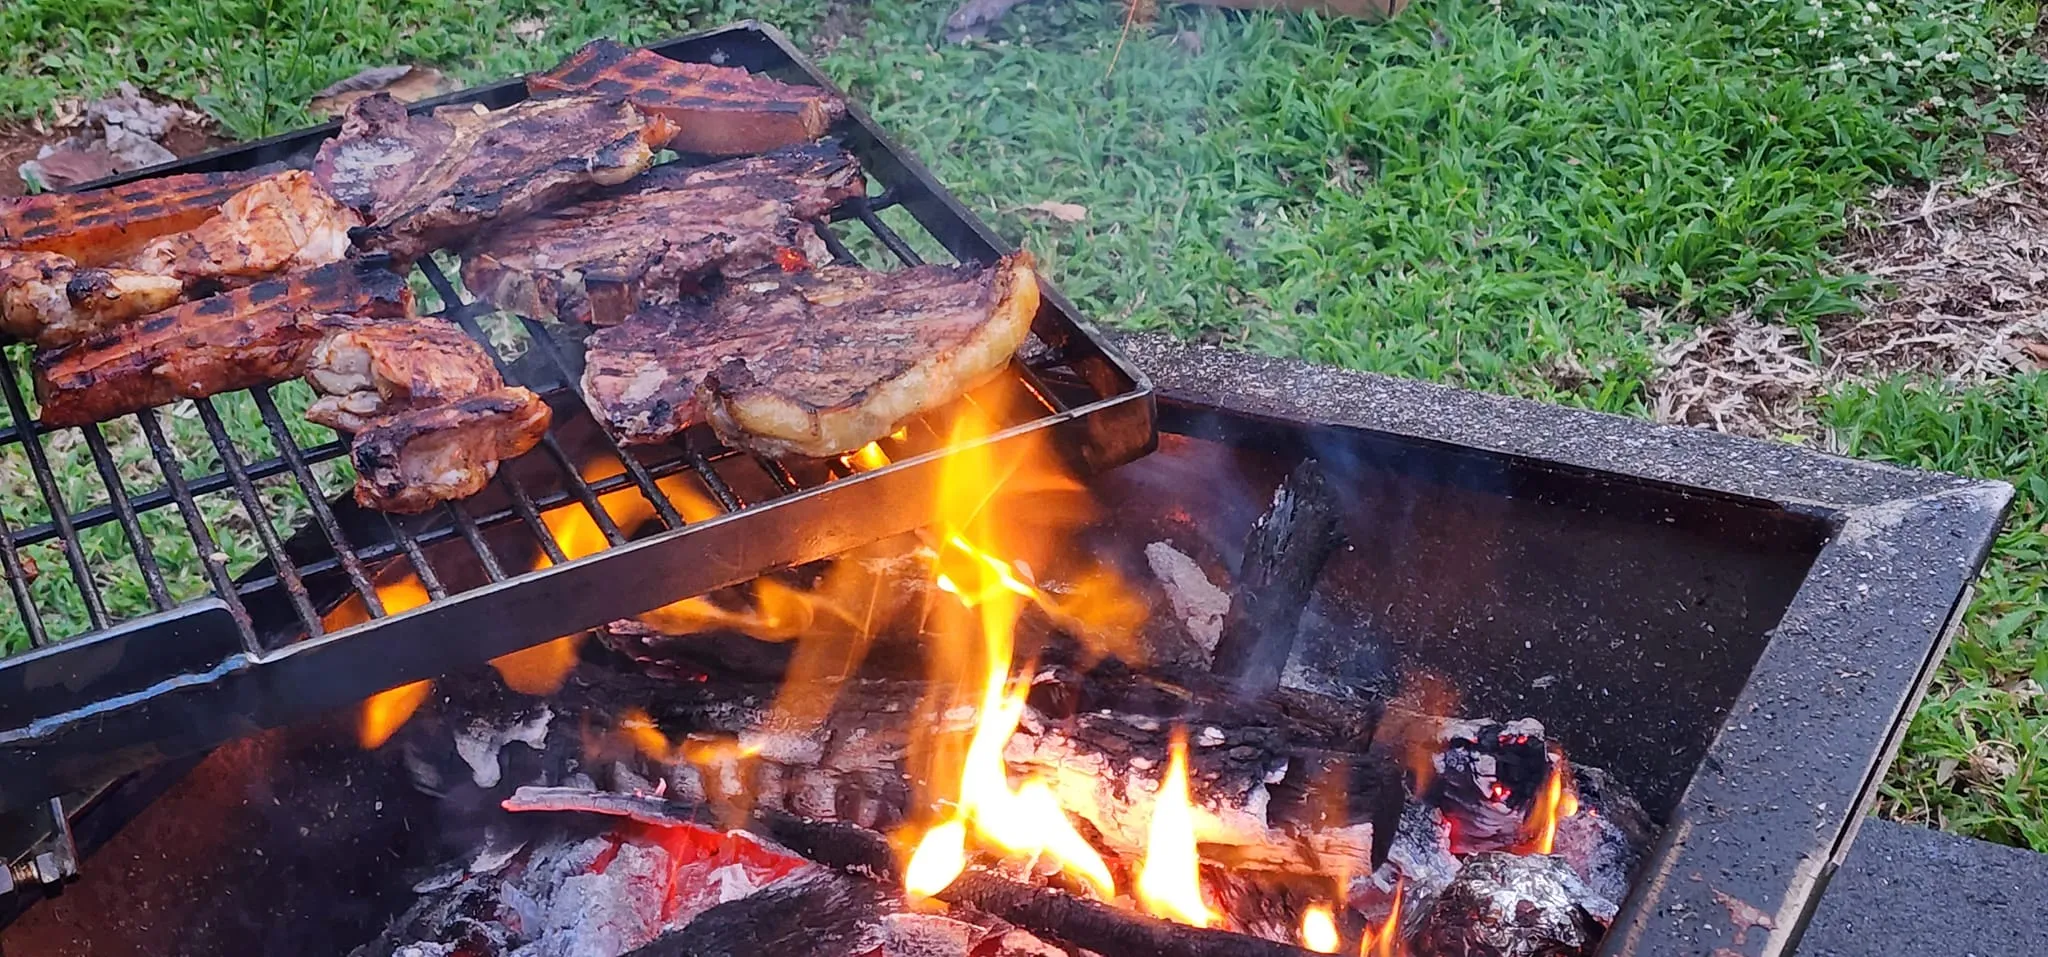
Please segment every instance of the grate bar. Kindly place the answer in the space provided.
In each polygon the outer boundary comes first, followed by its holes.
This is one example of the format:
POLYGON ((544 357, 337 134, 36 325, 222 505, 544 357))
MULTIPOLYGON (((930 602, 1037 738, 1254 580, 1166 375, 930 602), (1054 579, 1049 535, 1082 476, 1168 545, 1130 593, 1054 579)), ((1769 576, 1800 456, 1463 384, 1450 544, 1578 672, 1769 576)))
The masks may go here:
MULTIPOLYGON (((620 461, 640 493, 654 508, 665 529, 680 528, 686 521, 655 483, 655 479, 638 459, 622 447, 606 428, 598 428, 598 432, 608 448, 620 461)), ((581 377, 574 375, 553 336, 539 321, 522 317, 521 322, 531 339, 566 381, 574 383, 581 377)), ((579 401, 588 407, 580 388, 571 388, 579 401)))
POLYGON ((260 386, 250 390, 259 412, 278 449, 305 493, 316 522, 338 557, 347 576, 373 619, 385 615, 382 603, 331 509, 321 486, 302 457, 297 444, 279 411, 268 386, 260 386))
POLYGON ((859 201, 855 208, 856 216, 876 237, 897 258, 906 266, 912 267, 924 264, 922 259, 899 234, 884 222, 868 204, 859 201))
POLYGON ((835 264, 856 266, 860 265, 859 261, 853 254, 842 238, 838 236, 837 232, 824 223, 815 223, 814 229, 825 245, 835 264))
MULTIPOLYGON (((89 508, 73 514, 70 518, 75 529, 87 529, 118 520, 119 516, 110 506, 103 505, 89 508)), ((197 479, 187 480, 192 495, 203 495, 230 489, 235 478, 224 471, 210 473, 197 479)), ((54 523, 45 522, 25 528, 11 537, 17 545, 37 544, 61 537, 54 523)), ((172 503, 175 497, 166 489, 157 489, 131 497, 131 504, 137 512, 153 511, 172 503)), ((281 457, 271 457, 249 465, 245 473, 254 481, 281 475, 291 468, 281 457)), ((302 458, 311 465, 340 457, 347 449, 340 441, 313 447, 302 451, 302 458)))
MULTIPOLYGON (((90 625, 95 630, 105 629, 108 623, 107 614, 94 580, 91 568, 78 544, 76 530, 71 522, 68 507, 57 485, 40 440, 30 440, 21 443, 42 496, 49 507, 59 543, 73 577, 77 581, 90 625)), ((0 392, 15 423, 32 421, 22 397, 14 366, 0 350, 0 392)))
POLYGON ((109 493, 110 505, 117 515, 143 577, 146 589, 153 606, 160 611, 170 609, 172 602, 152 547, 140 526, 137 514, 130 502, 100 427, 95 424, 84 427, 82 431, 97 469, 109 493))
POLYGON ((477 556, 491 582, 502 582, 506 576, 502 566, 493 551, 482 537, 475 522, 465 510, 452 503, 443 503, 443 507, 451 516, 458 532, 477 556))
POLYGON ((403 523, 386 514, 384 518, 394 540, 398 542, 415 574, 419 579, 422 586, 432 600, 439 600, 448 596, 446 590, 416 538, 403 527, 403 523))
POLYGON ((745 503, 741 501, 708 459, 698 450, 685 448, 684 452, 685 460, 704 482, 725 512, 736 512, 745 507, 745 503))
POLYGON ((255 487, 244 470, 239 455, 210 398, 193 400, 224 469, 234 480, 234 489, 259 537, 260 542, 286 588, 291 603, 311 637, 324 634, 319 615, 314 609, 304 584, 283 548, 255 487))
POLYGON ((24 627, 32 647, 42 647, 48 643, 47 635, 28 585, 21 558, 11 537, 7 532, 4 517, 0 517, 0 564, 21 614, 24 627))
POLYGON ((200 559, 214 593, 226 601, 241 633, 245 648, 252 652, 258 650, 252 620, 224 566, 224 560, 206 524, 158 419, 158 410, 148 410, 136 416, 160 470, 164 474, 169 492, 185 522, 188 534, 198 547, 200 559))

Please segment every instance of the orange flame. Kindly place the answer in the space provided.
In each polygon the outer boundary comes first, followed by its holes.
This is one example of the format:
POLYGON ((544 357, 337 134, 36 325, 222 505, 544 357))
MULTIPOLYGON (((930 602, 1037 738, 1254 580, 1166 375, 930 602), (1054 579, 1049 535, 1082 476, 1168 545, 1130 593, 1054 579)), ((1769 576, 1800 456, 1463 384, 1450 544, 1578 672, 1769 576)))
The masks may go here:
POLYGON ((1536 827, 1536 836, 1528 847, 1534 854, 1553 854, 1559 822, 1563 818, 1575 816, 1578 810, 1577 795, 1568 793, 1565 787, 1567 768, 1564 758, 1553 754, 1551 771, 1536 805, 1531 812, 1530 818, 1536 827))
MULTIPOLYGON (((358 742, 366 749, 375 749, 385 743, 411 716, 430 694, 432 686, 431 680, 421 680, 381 692, 365 700, 358 722, 358 742)), ((404 562, 392 566, 402 577, 376 587, 375 591, 386 615, 395 615, 427 603, 431 599, 421 582, 404 562)), ((359 594, 339 605, 322 618, 323 629, 330 633, 369 621, 368 607, 359 594)))
POLYGON ((876 442, 870 442, 857 451, 841 458, 844 465, 858 472, 874 471, 891 464, 891 460, 876 442))
POLYGON ((1012 787, 1002 753, 1023 715, 1028 682, 1012 680, 1016 624, 1027 603, 1053 604, 1033 582, 1027 562, 1033 547, 1052 543, 1057 534, 1033 534, 1075 513, 1049 504, 1048 494, 1080 489, 1071 478, 1042 466, 1057 459, 1014 448, 1005 455, 975 441, 996 431, 1000 418, 969 402, 954 421, 950 445, 956 451, 941 464, 935 506, 936 555, 931 572, 934 587, 954 600, 935 603, 930 663, 935 697, 924 705, 936 717, 971 709, 976 721, 963 756, 939 736, 918 743, 928 767, 923 777, 941 787, 958 782, 952 794, 931 795, 954 806, 943 822, 921 835, 906 867, 906 890, 927 897, 948 887, 965 867, 970 839, 1014 856, 1046 858, 1081 880, 1103 899, 1115 897, 1115 879, 1099 853, 1074 827, 1048 782, 1031 777, 1012 787))
POLYGON ((1301 939, 1303 948, 1318 953, 1335 953, 1340 945, 1340 939, 1331 908, 1328 904, 1317 903, 1309 906, 1304 912, 1302 920, 1301 939))
POLYGON ((1218 917, 1203 900, 1193 809, 1188 793, 1187 751, 1184 733, 1177 728, 1171 741, 1169 765, 1158 791, 1149 825, 1146 854, 1136 882, 1136 896, 1149 912, 1197 927, 1207 927, 1218 917))
POLYGON ((1405 949, 1402 945, 1400 927, 1405 885, 1397 882, 1388 918, 1377 932, 1369 928, 1362 941, 1359 952, 1360 957, 1398 957, 1405 949))

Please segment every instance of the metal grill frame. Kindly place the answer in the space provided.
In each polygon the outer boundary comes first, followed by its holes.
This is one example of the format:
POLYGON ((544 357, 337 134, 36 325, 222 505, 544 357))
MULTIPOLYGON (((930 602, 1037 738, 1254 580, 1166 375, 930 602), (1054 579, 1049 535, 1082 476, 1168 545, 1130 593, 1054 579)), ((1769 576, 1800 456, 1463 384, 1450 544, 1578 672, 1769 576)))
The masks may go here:
MULTIPOLYGON (((110 500, 75 513, 66 507, 38 440, 42 427, 0 429, 0 444, 23 447, 53 520, 36 528, 0 529, 0 559, 35 648, 0 662, 0 809, 16 808, 246 734, 322 713, 388 688, 459 668, 918 527, 927 521, 944 443, 874 471, 806 480, 777 463, 686 440, 652 463, 624 452, 600 429, 590 429, 624 465, 621 474, 586 482, 559 438, 563 421, 590 421, 575 387, 581 369, 547 326, 522 319, 531 346, 515 360, 499 359, 508 380, 547 394, 558 421, 540 448, 504 468, 485 494, 413 521, 325 500, 311 467, 347 455, 344 441, 299 446, 267 387, 251 392, 278 456, 244 462, 210 399, 194 403, 222 467, 196 479, 183 475, 154 411, 137 416, 166 484, 141 496, 126 493, 98 425, 81 430, 110 500), (157 614, 110 623, 76 539, 77 529, 113 523, 123 528, 157 614), (51 642, 20 572, 21 546, 56 541, 83 596, 91 633, 51 642), (138 513, 176 507, 203 561, 213 596, 174 607, 138 513), (231 491, 256 527, 265 561, 231 581, 194 497, 231 491), (312 520, 288 540, 279 539, 254 483, 287 475, 306 491, 312 520), (570 561, 541 517, 548 509, 579 504, 593 517, 609 548, 570 561), (431 602, 387 616, 374 589, 379 565, 402 557, 416 572, 431 602), (652 505, 664 530, 630 542, 599 500, 631 488, 652 505), (725 513, 687 524, 657 481, 694 473, 725 513), (450 590, 429 555, 459 540, 490 580, 469 590, 450 590), (494 529, 522 526, 548 560, 538 571, 510 570, 491 542, 494 529), (758 466, 776 491, 766 501, 744 501, 724 478, 727 468, 758 466), (324 634, 320 616, 349 594, 360 597, 371 621, 324 634)), ((1003 445, 1043 440, 1084 475, 1142 456, 1157 442, 1151 384, 1049 286, 1033 326, 1035 345, 1001 388, 1020 389, 1040 402, 1039 413, 976 443, 1003 445)), ((835 209, 832 223, 860 223, 901 264, 922 262, 914 247, 879 214, 900 207, 958 261, 990 262, 1013 248, 978 220, 860 109, 852 106, 831 134, 857 156, 879 193, 835 209)), ((838 91, 778 30, 746 21, 647 47, 673 59, 729 65, 838 91)), ((339 124, 328 124, 97 183, 94 188, 160 175, 303 164, 339 124)), ((419 264, 452 319, 483 340, 477 319, 496 311, 466 299, 429 258, 419 264)), ((527 96, 522 78, 414 104, 414 112, 457 103, 501 108, 527 96)), ((31 421, 10 360, 0 352, 0 396, 17 424, 31 421)), ((855 261, 834 229, 819 229, 836 261, 855 261)))

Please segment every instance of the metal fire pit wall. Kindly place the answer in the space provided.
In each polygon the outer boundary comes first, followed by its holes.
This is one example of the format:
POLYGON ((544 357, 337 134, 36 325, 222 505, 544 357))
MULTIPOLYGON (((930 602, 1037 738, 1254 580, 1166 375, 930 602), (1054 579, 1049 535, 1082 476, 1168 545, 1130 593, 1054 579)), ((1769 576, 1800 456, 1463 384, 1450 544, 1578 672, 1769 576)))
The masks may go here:
MULTIPOLYGON (((1577 755, 1630 783, 1665 827, 1599 953, 1604 957, 1778 957, 1789 954, 1868 810, 1996 534, 2011 486, 1846 459, 1802 449, 1139 336, 1117 341, 1157 383, 1162 433, 1214 439, 1225 449, 1259 448, 1276 475, 1303 454, 1318 455, 1370 508, 1349 525, 1355 548, 1324 573, 1319 602, 1349 588, 1348 613, 1330 614, 1331 641, 1306 632, 1293 665, 1318 677, 1411 665, 1449 673, 1472 713, 1541 717, 1577 755), (1379 646, 1386 660, 1356 666, 1360 646, 1379 646)), ((1143 463, 1107 476, 1111 484, 1148 467, 1143 463)), ((1183 454, 1177 437, 1155 459, 1183 454)))
MULTIPOLYGON (((927 414, 882 444, 894 463, 866 472, 835 462, 779 463, 721 448, 703 427, 673 444, 627 454, 593 423, 576 390, 583 355, 576 329, 500 316, 456 286, 452 258, 427 257, 416 268, 423 301, 494 349, 508 380, 547 395, 557 422, 539 449, 505 466, 485 493, 413 520, 360 511, 347 500, 348 478, 331 470, 348 449, 323 429, 309 442, 286 400, 295 385, 193 402, 198 427, 166 409, 79 430, 44 430, 34 419, 19 346, 0 352, 0 466, 16 469, 28 523, 0 521, 0 563, 14 600, 5 604, 32 649, 0 661, 0 810, 23 807, 67 790, 96 786, 126 771, 353 702, 366 696, 918 527, 946 454, 948 410, 927 414), (234 579, 202 504, 239 509, 264 559, 234 579), (102 569, 131 563, 154 615, 120 622, 102 594, 102 569), (393 564, 410 566, 428 602, 387 616, 375 588, 393 564), (569 549, 558 535, 550 509, 588 513, 602 542, 569 549), (467 549, 460 567, 482 569, 484 581, 461 581, 435 572, 430 553, 467 549), (56 467, 82 443, 99 481, 80 486, 56 467), (203 571, 203 581, 177 583, 163 554, 174 550, 203 571), (352 595, 371 621, 329 624, 322 617, 352 595), (238 420, 268 437, 270 450, 242 448, 228 427, 238 420), (656 533, 637 535, 614 510, 637 505, 656 533), (46 544, 40 578, 24 574, 24 547, 46 544), (304 516, 296 535, 275 517, 284 509, 304 516), (686 499, 717 514, 685 521, 686 499), (80 534, 101 527, 122 531, 95 544, 80 534)), ((984 443, 1059 455, 1084 475, 1144 455, 1156 442, 1149 383, 1101 340, 1058 292, 1047 287, 1030 342, 1005 376, 962 400, 1006 415, 984 443)), ((1010 249, 856 107, 829 134, 857 156, 878 193, 842 204, 818 230, 836 261, 914 265, 929 257, 988 263, 1010 249)), ((649 47, 676 60, 716 63, 828 88, 832 84, 773 28, 747 22, 649 47)), ((336 123, 141 172, 120 181, 175 173, 306 166, 336 123)), ((414 105, 415 112, 454 103, 501 108, 526 97, 523 80, 513 80, 414 105)))

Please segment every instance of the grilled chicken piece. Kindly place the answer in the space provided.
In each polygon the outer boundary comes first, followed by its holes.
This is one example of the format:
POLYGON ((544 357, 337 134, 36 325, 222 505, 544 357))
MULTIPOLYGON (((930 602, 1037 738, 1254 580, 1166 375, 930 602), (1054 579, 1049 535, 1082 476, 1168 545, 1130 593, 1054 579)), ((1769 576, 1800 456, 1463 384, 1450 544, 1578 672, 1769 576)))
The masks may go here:
POLYGON ((832 92, 817 87, 793 85, 733 68, 676 61, 648 51, 632 49, 604 38, 589 43, 551 71, 526 78, 531 94, 584 93, 626 97, 638 110, 670 119, 674 131, 664 144, 673 149, 713 155, 732 156, 756 153, 817 139, 846 112, 846 103, 832 92))
POLYGON ((359 475, 354 493, 359 504, 382 511, 411 514, 424 511, 441 502, 468 497, 481 490, 495 474, 499 462, 524 454, 543 438, 551 420, 551 410, 543 399, 526 389, 511 386, 444 405, 407 411, 375 422, 355 437, 351 453, 359 475))
POLYGON ((150 240, 167 234, 192 229, 217 214, 223 203, 261 177, 253 172, 170 175, 82 193, 52 193, 0 201, 0 248, 58 253, 84 266, 107 265, 133 253, 150 240))
POLYGON ((618 98, 580 97, 525 101, 497 111, 479 112, 466 108, 444 108, 429 116, 413 116, 386 93, 352 103, 339 135, 322 145, 315 162, 315 173, 330 193, 369 222, 353 236, 360 248, 384 251, 408 262, 467 233, 496 222, 513 220, 556 204, 593 185, 617 185, 648 169, 656 147, 672 133, 668 121, 643 115, 618 98))
POLYGON ((485 347, 452 323, 430 317, 407 320, 349 320, 312 348, 306 379, 321 396, 306 411, 306 419, 349 433, 363 432, 375 419, 499 390, 505 385, 485 347))
POLYGON ((852 267, 824 267, 811 274, 738 282, 707 305, 649 309, 590 338, 583 389, 598 417, 626 443, 663 441, 695 421, 709 421, 725 443, 776 455, 831 456, 858 448, 895 430, 905 419, 950 401, 996 374, 1023 343, 1039 304, 1038 287, 1030 255, 1017 252, 993 266, 922 266, 896 273, 876 273, 852 267))
POLYGON ((862 195, 866 186, 856 161, 837 147, 807 145, 697 168, 662 166, 617 191, 507 225, 481 238, 464 256, 463 277, 468 288, 500 309, 539 319, 574 319, 614 326, 644 302, 668 302, 715 270, 739 276, 779 262, 789 265, 826 256, 821 240, 806 221, 820 217, 841 201, 862 195))
POLYGON ((357 317, 402 317, 411 315, 412 295, 403 278, 386 270, 357 262, 343 262, 304 271, 184 304, 99 333, 62 349, 41 351, 33 361, 43 424, 54 426, 81 425, 147 409, 182 398, 195 398, 282 381, 303 374, 312 349, 330 332, 357 317))
POLYGON ((349 230, 362 223, 356 214, 329 196, 311 173, 292 169, 264 179, 235 194, 222 205, 218 214, 188 231, 163 236, 148 243, 131 265, 140 271, 174 277, 187 282, 254 278, 336 262, 350 250, 349 230))
POLYGON ((66 256, 45 252, 0 250, 0 330, 15 338, 38 343, 46 348, 63 346, 104 329, 174 305, 182 298, 183 286, 177 279, 120 269, 80 268, 66 256))

